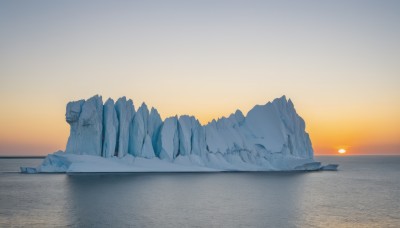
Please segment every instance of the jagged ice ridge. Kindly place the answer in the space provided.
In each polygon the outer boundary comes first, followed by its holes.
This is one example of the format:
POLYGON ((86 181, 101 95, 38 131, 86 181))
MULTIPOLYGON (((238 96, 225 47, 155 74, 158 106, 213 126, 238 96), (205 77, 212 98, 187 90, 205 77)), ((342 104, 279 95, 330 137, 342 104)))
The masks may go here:
POLYGON ((257 105, 245 115, 239 110, 229 116, 214 120, 205 125, 201 125, 195 117, 186 115, 169 117, 163 121, 155 107, 150 110, 144 102, 136 111, 132 100, 122 97, 115 102, 110 98, 103 104, 102 97, 97 95, 89 99, 69 102, 66 108, 66 120, 70 126, 70 134, 65 152, 60 151, 47 156, 42 165, 37 168, 20 168, 24 172, 113 172, 168 171, 255 171, 278 170, 314 170, 321 169, 320 163, 314 161, 313 150, 309 135, 305 131, 305 122, 297 113, 291 100, 283 96, 263 105, 257 105))

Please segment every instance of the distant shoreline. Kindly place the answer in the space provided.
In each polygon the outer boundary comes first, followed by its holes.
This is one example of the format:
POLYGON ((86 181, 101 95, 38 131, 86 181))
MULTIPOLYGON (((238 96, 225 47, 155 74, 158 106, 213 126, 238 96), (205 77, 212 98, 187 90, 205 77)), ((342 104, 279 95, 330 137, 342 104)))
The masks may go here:
POLYGON ((47 156, 0 156, 0 159, 42 159, 46 157, 47 156))
MULTIPOLYGON (((340 155, 328 154, 326 155, 314 155, 315 158, 320 157, 349 157, 366 156, 400 156, 400 154, 396 155, 398 154, 359 154, 353 155, 355 154, 349 155, 340 155)), ((43 159, 47 157, 45 156, 25 156, 21 155, 23 156, 0 156, 0 159, 43 159)))

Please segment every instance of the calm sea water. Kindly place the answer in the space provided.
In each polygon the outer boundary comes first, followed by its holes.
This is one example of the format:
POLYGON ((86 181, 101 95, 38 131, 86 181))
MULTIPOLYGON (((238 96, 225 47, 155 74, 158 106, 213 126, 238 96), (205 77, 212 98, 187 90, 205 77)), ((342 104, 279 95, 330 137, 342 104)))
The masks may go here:
POLYGON ((338 163, 340 170, 336 172, 230 173, 155 173, 121 174, 81 174, 77 175, 51 174, 30 175, 17 173, 19 166, 34 166, 40 163, 42 159, 0 159, 0 227, 53 227, 57 226, 84 227, 302 227, 400 227, 400 156, 356 156, 354 157, 320 157, 316 159, 328 163, 338 163))

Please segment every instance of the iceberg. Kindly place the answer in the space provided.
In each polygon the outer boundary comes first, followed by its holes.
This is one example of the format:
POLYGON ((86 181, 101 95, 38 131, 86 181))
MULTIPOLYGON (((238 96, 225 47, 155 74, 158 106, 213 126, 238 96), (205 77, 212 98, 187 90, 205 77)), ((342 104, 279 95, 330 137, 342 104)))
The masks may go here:
POLYGON ((257 105, 248 112, 246 116, 239 110, 227 117, 223 117, 203 125, 193 116, 188 115, 168 117, 163 121, 155 107, 150 110, 144 102, 136 111, 132 100, 122 97, 115 102, 110 98, 103 104, 101 96, 97 95, 87 100, 81 100, 69 102, 66 108, 66 120, 70 127, 70 133, 65 151, 59 151, 48 155, 40 166, 35 168, 21 167, 21 172, 30 173, 64 172, 68 173, 81 172, 192 172, 243 171, 298 171, 335 170, 337 165, 322 166, 320 162, 314 161, 314 153, 309 135, 305 130, 305 122, 297 113, 291 100, 283 96, 263 105, 257 105))

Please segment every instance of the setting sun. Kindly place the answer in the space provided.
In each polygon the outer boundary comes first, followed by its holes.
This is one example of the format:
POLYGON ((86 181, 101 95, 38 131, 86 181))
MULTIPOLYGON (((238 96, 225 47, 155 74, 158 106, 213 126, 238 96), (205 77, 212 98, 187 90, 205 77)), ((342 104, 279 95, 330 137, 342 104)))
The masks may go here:
POLYGON ((343 154, 347 153, 346 152, 346 150, 344 149, 340 149, 339 148, 338 153, 343 154))

